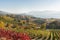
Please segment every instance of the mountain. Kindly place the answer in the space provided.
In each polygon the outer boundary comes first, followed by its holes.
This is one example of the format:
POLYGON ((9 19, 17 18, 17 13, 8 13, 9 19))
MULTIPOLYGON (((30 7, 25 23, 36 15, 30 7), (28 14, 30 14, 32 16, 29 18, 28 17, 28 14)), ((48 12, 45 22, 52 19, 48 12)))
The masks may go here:
MULTIPOLYGON (((24 13, 15 13, 15 16, 16 15, 20 15, 31 16, 42 18, 60 18, 60 12, 58 11, 30 11, 32 12, 24 13)), ((2 15, 9 14, 14 14, 14 13, 10 13, 2 11, 0 11, 0 15, 4 14, 2 15)))
POLYGON ((12 13, 7 12, 3 11, 0 11, 0 15, 12 14, 12 13))
POLYGON ((36 17, 47 18, 60 18, 60 12, 58 11, 32 11, 26 14, 31 15, 32 15, 36 17))
POLYGON ((0 11, 0 14, 8 14, 8 12, 0 11))
POLYGON ((20 26, 22 25, 22 26, 25 25, 25 26, 30 26, 30 24, 32 24, 32 28, 34 24, 36 27, 43 27, 42 24, 47 26, 46 27, 47 29, 51 29, 53 27, 53 29, 58 29, 59 28, 60 29, 60 19, 57 18, 53 18, 53 17, 58 17, 60 12, 55 12, 55 11, 33 11, 28 13, 20 13, 20 14, 15 14, 13 13, 12 15, 11 13, 5 12, 4 11, 0 11, 0 19, 1 21, 6 22, 5 24, 7 23, 12 23, 13 25, 18 24, 20 26), (21 22, 25 24, 22 24, 20 23, 21 22), (8 14, 8 15, 5 15, 8 14), (2 16, 2 15, 4 15, 2 16), (20 25, 21 24, 21 25, 20 25), (28 25, 29 24, 29 25, 28 25))

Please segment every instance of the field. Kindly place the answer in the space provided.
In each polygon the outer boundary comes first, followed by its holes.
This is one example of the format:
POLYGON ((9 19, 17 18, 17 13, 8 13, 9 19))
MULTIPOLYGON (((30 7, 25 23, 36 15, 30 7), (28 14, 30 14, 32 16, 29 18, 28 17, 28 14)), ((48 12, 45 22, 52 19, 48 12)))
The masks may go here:
POLYGON ((0 40, 60 40, 60 22, 55 20, 53 22, 52 19, 49 21, 51 23, 47 23, 45 19, 36 18, 34 17, 26 16, 18 15, 20 16, 16 15, 3 15, 5 16, 0 16, 0 40), (58 28, 59 28, 59 29, 58 30, 58 28))
POLYGON ((26 29, 24 30, 24 29, 20 29, 20 30, 15 31, 16 29, 13 30, 12 29, 9 29, 10 30, 6 29, 5 31, 4 29, 0 29, 0 40, 6 40, 7 37, 7 40, 60 40, 60 30, 58 30, 56 29, 54 30, 54 29, 48 29, 48 30, 33 30, 33 29, 31 29, 29 30, 29 29, 26 29), (3 37, 6 37, 6 38, 3 37), (7 35, 6 34, 7 33, 7 35), (12 30, 12 31, 11 30, 12 30), (10 35, 10 36, 9 35, 10 35), (20 38, 20 39, 19 39, 20 38))
POLYGON ((60 30, 58 29, 53 29, 41 30, 37 30, 29 29, 31 30, 27 29, 26 30, 20 29, 20 32, 24 33, 23 32, 28 34, 30 36, 31 40, 60 40, 60 30), (22 32, 22 30, 23 30, 23 31, 22 32))
POLYGON ((31 32, 29 32, 29 34, 32 40, 60 40, 60 30, 31 30, 31 32))

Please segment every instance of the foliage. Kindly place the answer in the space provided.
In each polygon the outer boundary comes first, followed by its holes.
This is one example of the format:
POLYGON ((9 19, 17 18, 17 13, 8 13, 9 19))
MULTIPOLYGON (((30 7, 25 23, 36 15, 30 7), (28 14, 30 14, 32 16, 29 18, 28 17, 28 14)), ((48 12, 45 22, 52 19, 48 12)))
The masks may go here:
MULTIPOLYGON (((20 33, 20 32, 11 31, 11 30, 0 29, 0 40, 1 40, 1 38, 3 38, 3 37, 6 38, 6 40, 9 40, 10 39, 10 40, 31 40, 30 37, 26 33, 20 33)), ((5 40, 5 39, 4 40, 5 40)))

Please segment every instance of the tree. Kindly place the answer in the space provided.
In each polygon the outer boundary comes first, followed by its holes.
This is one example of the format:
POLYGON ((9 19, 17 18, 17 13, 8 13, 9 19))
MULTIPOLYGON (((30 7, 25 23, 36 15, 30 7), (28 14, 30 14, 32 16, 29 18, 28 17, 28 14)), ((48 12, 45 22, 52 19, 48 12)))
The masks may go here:
POLYGON ((41 29, 46 29, 46 23, 44 23, 41 25, 41 29))
POLYGON ((0 21, 0 28, 5 28, 5 23, 2 21, 0 21))

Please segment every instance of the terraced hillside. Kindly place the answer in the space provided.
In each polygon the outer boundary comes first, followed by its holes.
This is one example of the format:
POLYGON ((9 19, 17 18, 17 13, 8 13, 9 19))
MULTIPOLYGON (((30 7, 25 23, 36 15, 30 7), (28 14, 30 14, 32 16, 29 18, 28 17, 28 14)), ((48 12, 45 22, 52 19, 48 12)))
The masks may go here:
MULTIPOLYGON (((7 36, 5 35, 6 34, 6 32, 9 32, 9 33, 7 33, 8 35, 7 37, 10 37, 11 38, 12 37, 13 39, 10 40, 15 40, 16 37, 18 37, 18 36, 14 36, 14 33, 10 33, 8 30, 14 31, 17 34, 17 33, 24 33, 25 34, 25 33, 29 35, 27 36, 29 40, 31 39, 31 40, 60 40, 60 30, 57 30, 57 29, 60 29, 60 19, 44 19, 44 18, 37 18, 32 16, 28 16, 28 15, 14 15, 14 14, 10 14, 8 15, 7 13, 6 15, 3 15, 4 14, 0 15, 0 29, 6 29, 3 31, 2 32, 5 32, 5 34, 4 33, 2 33, 3 36, 4 37, 4 35, 7 36), (12 36, 8 36, 13 34, 13 37, 12 36), (53 29, 56 29, 56 30, 53 30, 53 29), (5 32, 5 30, 7 30, 7 31, 5 32), (48 30, 47 29, 48 29, 48 30), (50 29, 51 29, 51 30, 50 29), (14 38, 15 37, 15 38, 14 38)), ((25 36, 23 35, 24 38, 27 39, 25 38, 26 35, 25 36)), ((0 38, 1 38, 1 34, 0 34, 0 38)), ((0 30, 0 33, 1 33, 1 30, 0 30)), ((16 40, 18 40, 17 38, 16 40)), ((22 39, 24 39, 22 38, 22 39)), ((20 35, 19 35, 20 36, 20 35)), ((20 40, 20 39, 19 40, 20 40)))
POLYGON ((43 32, 40 36, 32 38, 32 40, 60 40, 60 31, 58 30, 59 31, 52 30, 48 30, 50 31, 46 31, 48 32, 47 35, 44 36, 43 34, 42 36, 43 32))

